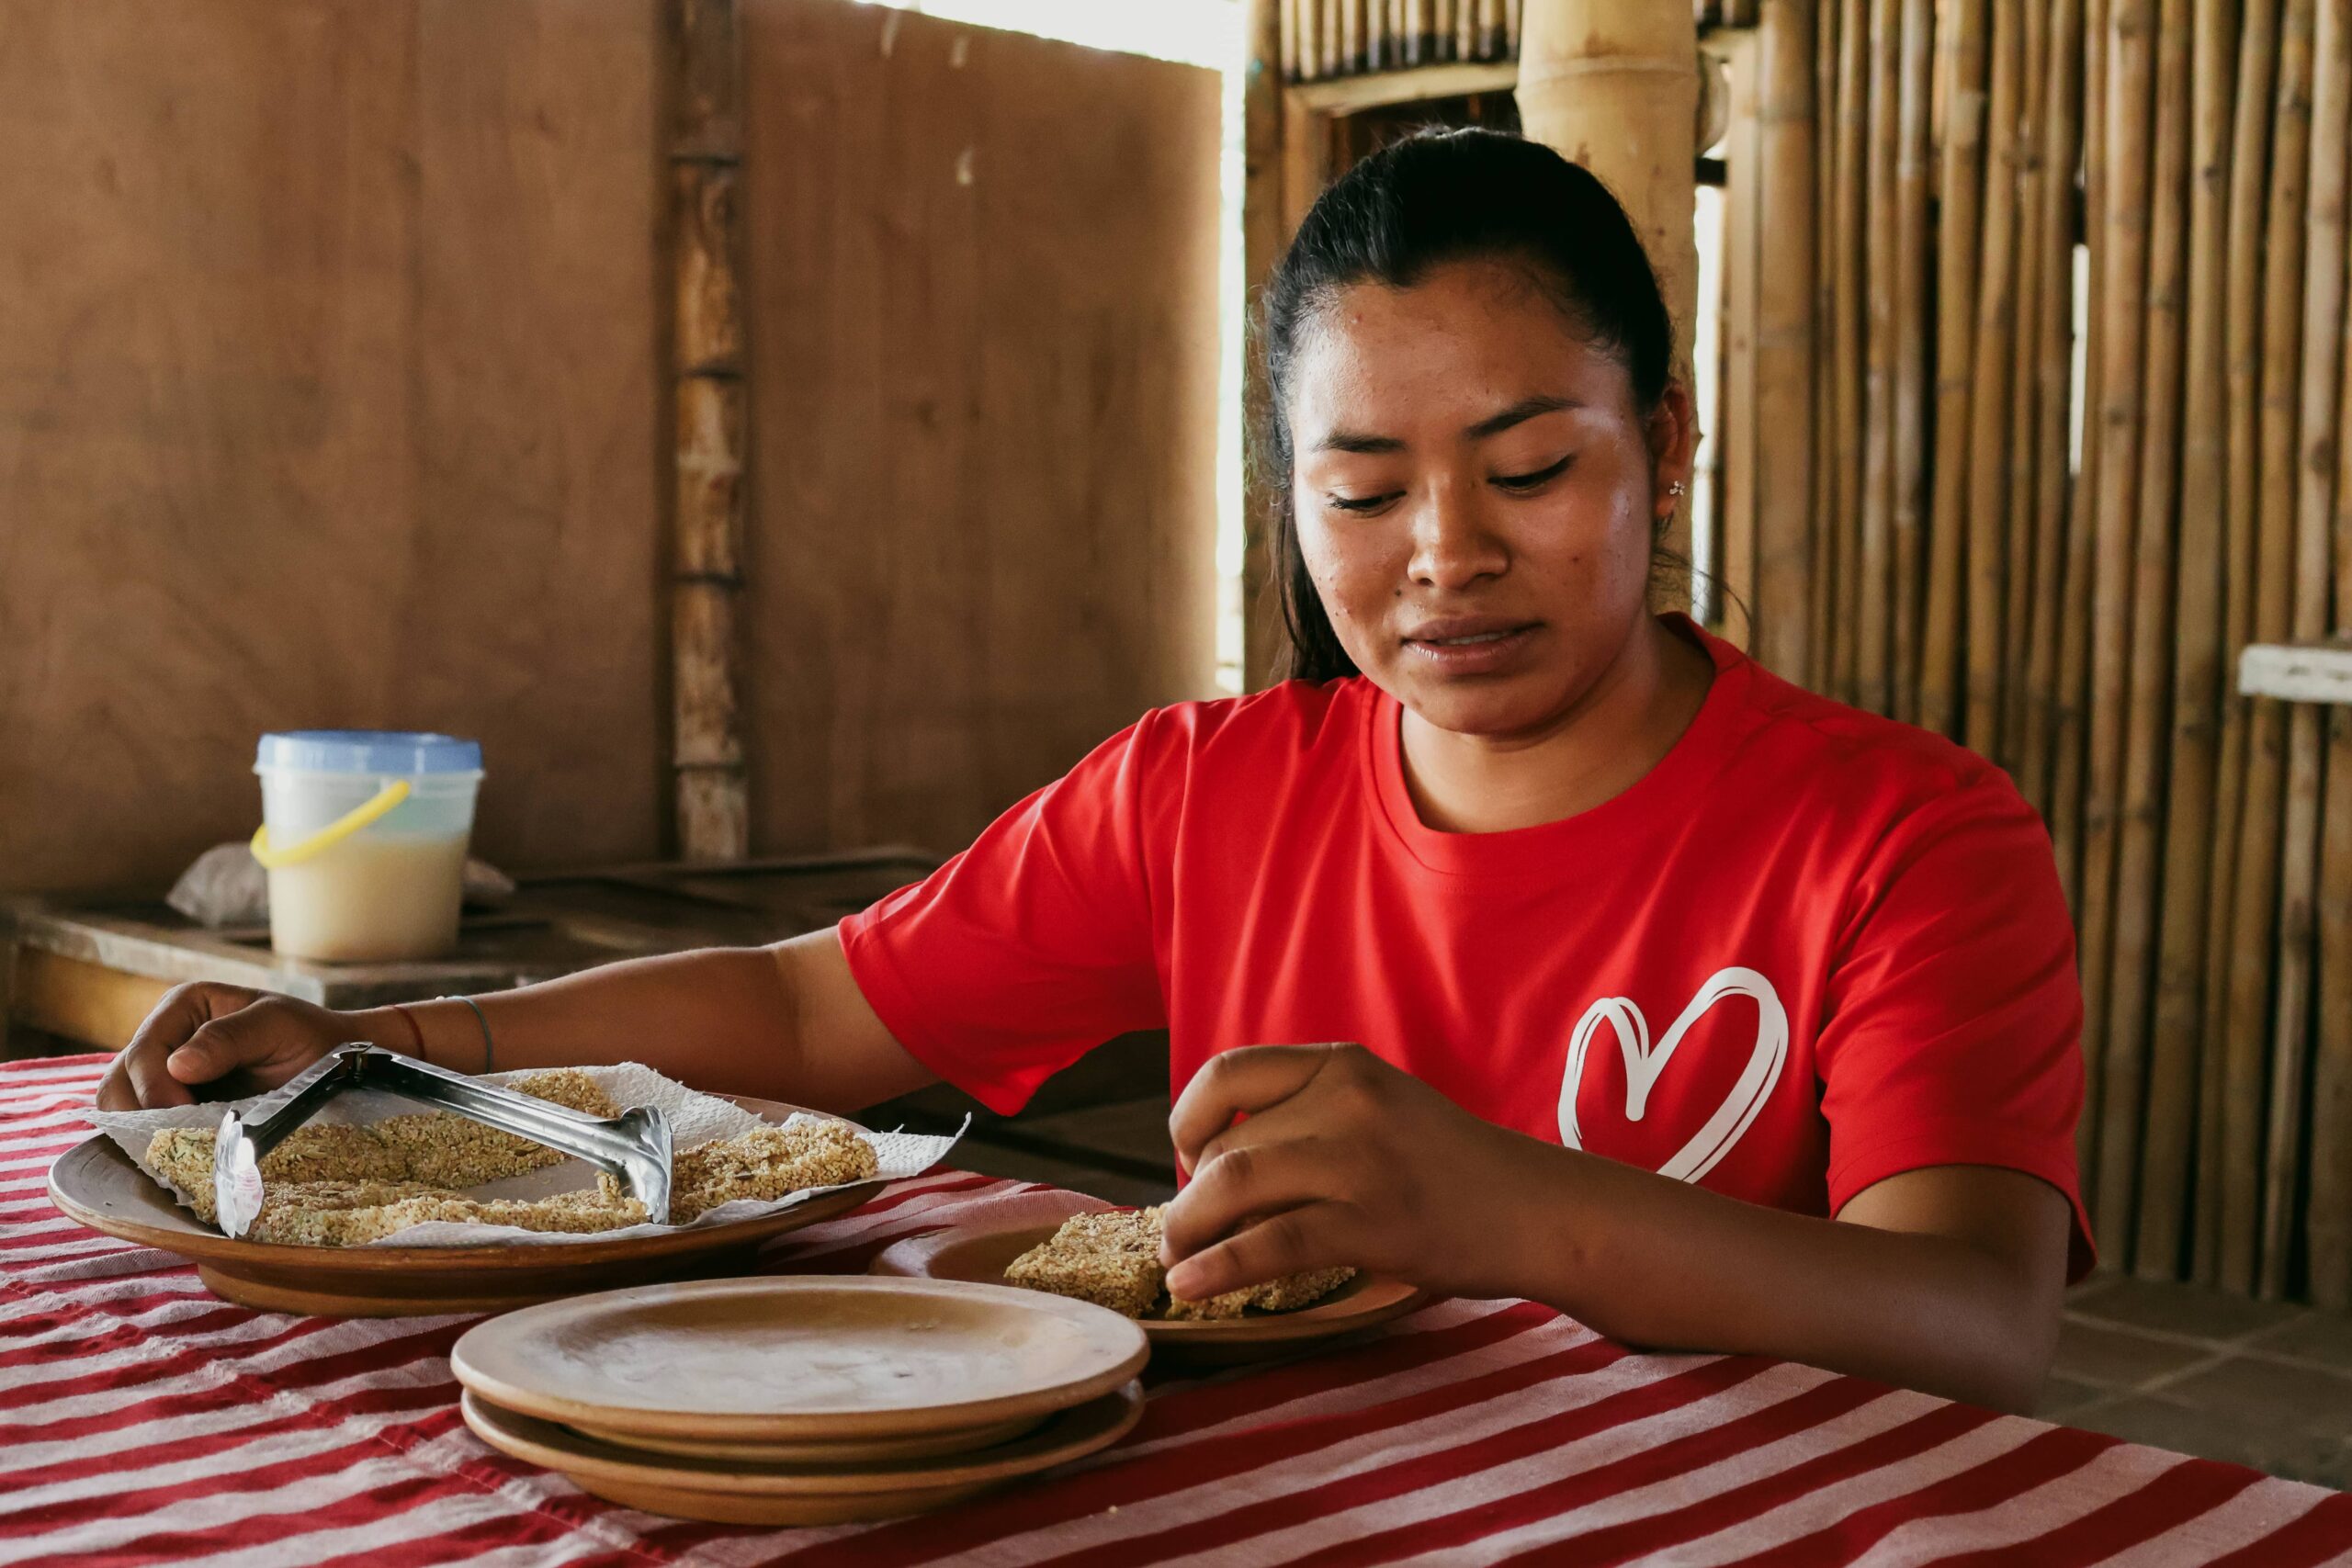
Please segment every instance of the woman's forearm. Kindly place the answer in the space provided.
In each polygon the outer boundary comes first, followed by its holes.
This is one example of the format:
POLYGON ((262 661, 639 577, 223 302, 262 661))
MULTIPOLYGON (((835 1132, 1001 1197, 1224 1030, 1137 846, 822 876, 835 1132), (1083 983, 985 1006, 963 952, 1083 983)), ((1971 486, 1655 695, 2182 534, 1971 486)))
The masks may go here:
POLYGON ((844 1111, 920 1087, 930 1078, 888 1035, 856 993, 831 931, 771 948, 703 950, 620 962, 514 990, 477 996, 481 1017, 464 1001, 442 1000, 377 1009, 348 1015, 374 1043, 460 1070, 508 1069, 641 1062, 699 1089, 752 1095, 844 1111), (484 1021, 496 1049, 486 1051, 484 1021))
POLYGON ((1538 1146, 1507 1250, 1523 1273, 1502 1291, 1554 1304, 1598 1331, 1641 1346, 1772 1355, 2003 1409, 2028 1410, 2038 1393, 2055 1341, 2057 1293, 2001 1249, 1943 1235, 1919 1234, 1773 1211, 1577 1151, 1538 1146))

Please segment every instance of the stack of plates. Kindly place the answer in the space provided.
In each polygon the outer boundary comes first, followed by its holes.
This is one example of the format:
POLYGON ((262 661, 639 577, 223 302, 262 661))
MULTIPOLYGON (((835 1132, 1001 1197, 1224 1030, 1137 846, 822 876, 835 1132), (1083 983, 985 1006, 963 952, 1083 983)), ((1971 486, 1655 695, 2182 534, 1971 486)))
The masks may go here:
POLYGON ((494 1449, 565 1474, 593 1495, 655 1513, 729 1523, 816 1526, 922 1512, 1091 1453, 1115 1441, 1140 1418, 1147 1342, 1136 1324, 1092 1304, 1007 1287, 933 1280, 827 1277, 725 1280, 640 1287, 530 1307, 476 1325, 452 1351, 468 1425, 494 1449))

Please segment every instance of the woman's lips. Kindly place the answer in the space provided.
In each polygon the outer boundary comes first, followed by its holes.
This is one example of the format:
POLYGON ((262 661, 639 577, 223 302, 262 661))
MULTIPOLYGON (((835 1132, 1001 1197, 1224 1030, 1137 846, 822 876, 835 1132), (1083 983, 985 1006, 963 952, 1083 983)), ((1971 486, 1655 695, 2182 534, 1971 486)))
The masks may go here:
POLYGON ((1404 639, 1406 650, 1424 668, 1447 676, 1467 676, 1496 672, 1514 664, 1540 627, 1533 624, 1437 624, 1419 627, 1404 639))

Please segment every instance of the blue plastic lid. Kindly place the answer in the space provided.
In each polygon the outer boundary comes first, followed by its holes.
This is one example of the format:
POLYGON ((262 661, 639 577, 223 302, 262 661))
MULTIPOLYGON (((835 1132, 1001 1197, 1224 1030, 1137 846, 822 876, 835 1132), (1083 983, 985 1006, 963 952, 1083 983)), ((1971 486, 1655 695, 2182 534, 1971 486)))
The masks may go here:
POLYGON ((351 730, 310 730, 266 734, 259 742, 255 769, 381 775, 478 773, 482 767, 481 747, 477 741, 435 733, 351 730))

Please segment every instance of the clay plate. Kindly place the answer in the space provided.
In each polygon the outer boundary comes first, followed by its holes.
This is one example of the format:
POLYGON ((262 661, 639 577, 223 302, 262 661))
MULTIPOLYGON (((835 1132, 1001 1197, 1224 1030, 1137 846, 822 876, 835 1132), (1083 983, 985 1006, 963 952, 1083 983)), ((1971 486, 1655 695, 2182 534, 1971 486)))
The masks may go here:
MULTIPOLYGON (((51 1201, 67 1216, 101 1233, 188 1258, 215 1295, 254 1309, 339 1316, 387 1316, 492 1312, 651 1279, 720 1271, 742 1265, 762 1241, 842 1214, 872 1198, 883 1183, 865 1183, 755 1219, 641 1238, 528 1246, 322 1247, 232 1240, 199 1221, 101 1134, 67 1151, 52 1166, 48 1185, 51 1201)), ((800 1108, 743 1097, 726 1097, 773 1123, 782 1123, 800 1108)))
MULTIPOLYGON (((1426 1292, 1400 1281, 1360 1274, 1321 1301, 1297 1312, 1274 1314, 1252 1312, 1238 1319, 1191 1321, 1138 1320, 1154 1353, 1195 1362, 1227 1364, 1270 1359, 1312 1348, 1317 1343, 1390 1321, 1426 1303, 1426 1292)), ((1109 1206, 1074 1193, 1035 1194, 1018 1213, 999 1213, 992 1221, 906 1239, 883 1251, 870 1265, 870 1273, 883 1276, 1001 1284, 1005 1269, 1023 1253, 1050 1238, 1064 1217, 1080 1212, 1100 1212, 1109 1206)))
POLYGON ((1115 1390, 1063 1411, 1014 1442, 963 1454, 865 1466, 760 1466, 714 1459, 680 1458, 627 1449, 584 1436, 558 1424, 503 1409, 469 1389, 460 1401, 466 1424, 486 1443, 507 1455, 560 1472, 594 1495, 656 1514, 729 1524, 806 1527, 898 1517, 942 1506, 1099 1450, 1133 1428, 1145 1406, 1139 1383, 1130 1381, 1115 1390))
POLYGON ((451 1350, 452 1370, 468 1389, 508 1411, 571 1427, 619 1447, 685 1453, 706 1462, 899 1462, 984 1448, 1130 1382, 1149 1356, 1138 1325, 1101 1307, 1002 1286, 930 1280, 806 1276, 708 1280, 642 1287, 542 1304, 474 1325, 451 1350))

